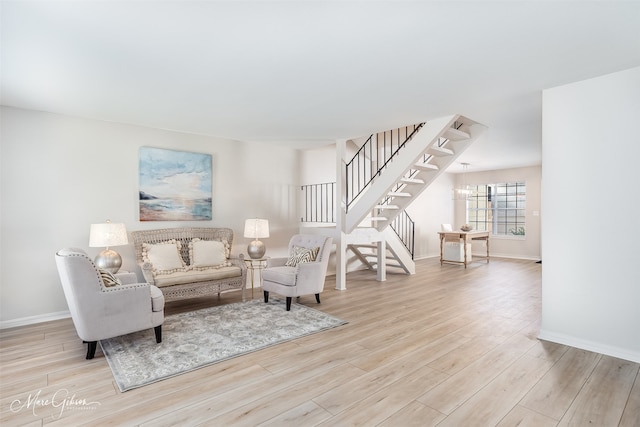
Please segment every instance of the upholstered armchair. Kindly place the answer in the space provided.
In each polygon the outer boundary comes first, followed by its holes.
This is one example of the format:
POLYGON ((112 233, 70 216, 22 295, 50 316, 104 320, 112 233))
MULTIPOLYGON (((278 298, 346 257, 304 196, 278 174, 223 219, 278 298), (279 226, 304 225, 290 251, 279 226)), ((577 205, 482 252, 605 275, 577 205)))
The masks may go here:
POLYGON ((83 250, 74 248, 66 248, 57 252, 55 257, 58 271, 73 322, 79 337, 88 344, 86 359, 93 359, 98 341, 150 328, 155 328, 156 343, 160 343, 162 339, 161 326, 164 320, 164 296, 157 287, 144 283, 130 283, 135 280, 126 278, 135 275, 120 275, 124 279, 119 279, 107 272, 100 271, 83 250))
POLYGON ((269 292, 273 292, 286 297, 286 310, 290 312, 292 298, 307 295, 315 294, 317 303, 320 303, 320 294, 323 290, 333 238, 327 236, 298 234, 291 238, 289 244, 289 257, 277 258, 271 258, 267 260, 267 264, 262 273, 264 297, 264 302, 268 303, 269 292))

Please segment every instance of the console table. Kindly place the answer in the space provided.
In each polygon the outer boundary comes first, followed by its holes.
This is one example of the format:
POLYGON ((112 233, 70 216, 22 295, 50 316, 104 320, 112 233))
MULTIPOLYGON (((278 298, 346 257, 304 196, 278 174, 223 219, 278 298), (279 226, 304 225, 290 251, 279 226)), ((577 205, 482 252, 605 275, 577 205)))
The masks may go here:
POLYGON ((440 261, 441 265, 445 262, 465 264, 464 265, 466 269, 468 263, 467 259, 467 244, 473 240, 482 240, 486 241, 486 259, 488 264, 490 258, 489 253, 489 231, 470 231, 466 232, 462 231, 442 231, 438 232, 440 239, 440 261), (459 261, 443 260, 443 253, 445 238, 452 239, 462 240, 462 244, 464 245, 464 261, 459 261))

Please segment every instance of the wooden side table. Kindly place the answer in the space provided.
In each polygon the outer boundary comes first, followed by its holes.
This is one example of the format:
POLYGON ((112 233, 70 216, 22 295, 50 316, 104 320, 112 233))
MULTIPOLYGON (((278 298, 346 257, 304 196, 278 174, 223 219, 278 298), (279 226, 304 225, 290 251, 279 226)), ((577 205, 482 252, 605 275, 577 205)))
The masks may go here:
POLYGON ((250 272, 251 288, 251 296, 253 300, 254 280, 255 272, 257 269, 258 273, 260 287, 262 287, 262 271, 266 266, 267 262, 267 258, 254 259, 250 258, 243 258, 247 268, 250 272))

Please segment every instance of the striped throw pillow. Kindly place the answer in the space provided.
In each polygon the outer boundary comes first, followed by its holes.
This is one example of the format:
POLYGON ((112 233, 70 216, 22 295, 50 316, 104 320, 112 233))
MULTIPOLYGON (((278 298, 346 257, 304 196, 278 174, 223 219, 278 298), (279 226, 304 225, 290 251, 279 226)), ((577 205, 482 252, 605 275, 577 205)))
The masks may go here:
POLYGON ((107 287, 111 287, 115 286, 120 285, 122 284, 120 280, 118 279, 110 272, 99 268, 98 270, 104 286, 107 287))
POLYGON ((315 261, 320 249, 319 247, 309 248, 302 247, 293 245, 292 252, 285 265, 294 267, 301 263, 310 262, 315 261))

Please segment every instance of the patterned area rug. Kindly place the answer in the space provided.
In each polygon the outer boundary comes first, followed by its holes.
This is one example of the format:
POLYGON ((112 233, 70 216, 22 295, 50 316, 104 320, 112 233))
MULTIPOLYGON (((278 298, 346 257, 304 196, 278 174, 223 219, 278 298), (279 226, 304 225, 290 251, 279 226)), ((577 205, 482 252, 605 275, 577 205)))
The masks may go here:
POLYGON ((243 303, 235 303, 167 316, 163 324, 163 343, 156 344, 153 329, 101 341, 100 344, 110 366, 119 389, 123 392, 234 357, 307 335, 348 323, 347 322, 319 311, 293 303, 290 312, 286 312, 284 301, 272 297, 267 305, 261 300, 254 300, 243 303))

